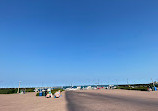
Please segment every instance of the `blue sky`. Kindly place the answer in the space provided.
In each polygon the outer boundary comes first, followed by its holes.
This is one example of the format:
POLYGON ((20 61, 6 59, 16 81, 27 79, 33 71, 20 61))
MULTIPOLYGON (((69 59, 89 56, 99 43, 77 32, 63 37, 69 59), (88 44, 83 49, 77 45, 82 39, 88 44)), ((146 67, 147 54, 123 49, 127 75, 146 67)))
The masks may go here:
POLYGON ((76 85, 81 84, 93 84, 98 81, 102 84, 117 84, 116 80, 120 84, 126 83, 128 78, 130 83, 146 83, 151 82, 151 77, 154 80, 158 80, 158 9, 158 0, 77 0, 56 0, 27 0, 23 1, 19 0, 1 0, 0 3, 0 81, 1 87, 17 87, 18 80, 22 81, 22 86, 45 86, 68 85, 72 84, 76 85))

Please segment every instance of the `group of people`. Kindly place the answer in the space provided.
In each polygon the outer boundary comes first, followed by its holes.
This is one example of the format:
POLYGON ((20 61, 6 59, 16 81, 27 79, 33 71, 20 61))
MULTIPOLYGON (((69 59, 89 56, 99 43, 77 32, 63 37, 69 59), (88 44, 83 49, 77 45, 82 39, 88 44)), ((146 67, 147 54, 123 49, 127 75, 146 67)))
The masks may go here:
POLYGON ((55 93, 54 95, 51 93, 51 89, 47 89, 46 93, 45 91, 46 95, 46 98, 50 98, 54 96, 55 97, 53 98, 58 98, 62 95, 61 94, 60 90, 56 92, 55 93))

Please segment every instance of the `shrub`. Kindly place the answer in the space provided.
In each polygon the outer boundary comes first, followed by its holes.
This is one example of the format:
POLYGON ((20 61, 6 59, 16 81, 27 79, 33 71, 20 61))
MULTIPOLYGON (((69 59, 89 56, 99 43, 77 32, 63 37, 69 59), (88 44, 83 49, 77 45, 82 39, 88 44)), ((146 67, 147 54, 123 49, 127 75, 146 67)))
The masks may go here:
POLYGON ((135 88, 124 86, 118 86, 117 89, 121 89, 130 90, 134 90, 147 91, 148 89, 148 87, 133 87, 135 88))
POLYGON ((34 88, 26 88, 26 92, 34 92, 34 88))
POLYGON ((36 96, 39 96, 39 93, 37 93, 36 96))
POLYGON ((0 90, 0 94, 10 94, 17 93, 18 89, 16 88, 1 88, 0 90))
POLYGON ((54 94, 58 91, 60 90, 61 92, 65 90, 59 88, 51 90, 51 93, 54 94))

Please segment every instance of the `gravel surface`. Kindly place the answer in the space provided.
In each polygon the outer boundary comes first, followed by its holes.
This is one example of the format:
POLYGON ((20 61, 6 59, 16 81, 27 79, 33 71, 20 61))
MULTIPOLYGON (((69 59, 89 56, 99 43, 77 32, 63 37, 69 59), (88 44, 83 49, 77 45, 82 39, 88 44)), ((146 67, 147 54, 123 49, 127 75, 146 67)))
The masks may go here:
POLYGON ((37 98, 36 93, 17 94, 0 94, 0 111, 67 111, 66 104, 65 96, 65 92, 62 92, 62 97, 60 98, 52 98, 38 97, 37 98))
POLYGON ((158 111, 158 92, 146 92, 136 91, 118 90, 89 90, 85 91, 70 91, 66 92, 66 98, 68 102, 68 107, 69 111, 158 111))

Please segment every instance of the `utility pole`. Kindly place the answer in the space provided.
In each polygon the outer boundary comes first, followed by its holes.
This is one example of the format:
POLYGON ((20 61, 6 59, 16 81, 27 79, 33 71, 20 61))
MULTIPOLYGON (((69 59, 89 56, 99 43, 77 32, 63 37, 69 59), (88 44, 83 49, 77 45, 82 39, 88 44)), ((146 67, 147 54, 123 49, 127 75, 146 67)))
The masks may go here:
POLYGON ((73 88, 72 82, 71 84, 71 88, 73 88))
POLYGON ((118 80, 116 78, 116 83, 118 87, 118 80))
POLYGON ((128 77, 127 79, 127 86, 128 84, 128 77))
POLYGON ((152 78, 151 78, 153 86, 154 88, 155 86, 155 85, 152 78))
POLYGON ((21 81, 19 81, 18 93, 17 91, 18 94, 20 90, 20 85, 21 81))
POLYGON ((100 82, 98 78, 98 84, 99 86, 99 82, 100 82))

